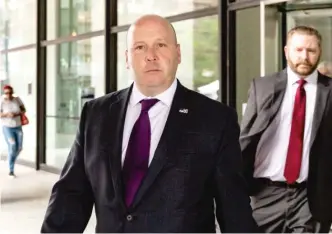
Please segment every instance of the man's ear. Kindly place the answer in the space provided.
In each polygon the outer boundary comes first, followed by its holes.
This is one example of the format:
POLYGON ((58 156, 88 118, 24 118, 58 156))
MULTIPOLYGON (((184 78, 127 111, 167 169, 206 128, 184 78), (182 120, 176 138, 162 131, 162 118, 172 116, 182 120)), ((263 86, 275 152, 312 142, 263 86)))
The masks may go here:
POLYGON ((285 46, 284 47, 284 53, 287 60, 288 60, 288 49, 287 45, 285 46))
POLYGON ((125 51, 126 64, 126 68, 129 69, 129 61, 128 54, 128 50, 125 51))

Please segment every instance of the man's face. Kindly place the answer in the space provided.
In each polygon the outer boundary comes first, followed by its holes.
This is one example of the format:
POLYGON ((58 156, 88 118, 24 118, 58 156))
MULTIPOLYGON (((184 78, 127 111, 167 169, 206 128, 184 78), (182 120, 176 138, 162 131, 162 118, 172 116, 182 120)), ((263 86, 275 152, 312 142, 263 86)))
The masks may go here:
POLYGON ((167 89, 171 84, 175 78, 177 67, 181 60, 180 46, 176 42, 175 35, 170 25, 163 21, 150 19, 147 19, 135 25, 128 33, 128 49, 126 52, 126 56, 127 68, 133 72, 135 81, 141 88, 146 89, 153 88, 161 92, 167 89))
POLYGON ((308 35, 300 33, 294 33, 289 39, 285 48, 285 53, 288 64, 291 69, 300 76, 308 76, 317 68, 319 61, 321 53, 321 49, 317 37, 313 35, 308 35))

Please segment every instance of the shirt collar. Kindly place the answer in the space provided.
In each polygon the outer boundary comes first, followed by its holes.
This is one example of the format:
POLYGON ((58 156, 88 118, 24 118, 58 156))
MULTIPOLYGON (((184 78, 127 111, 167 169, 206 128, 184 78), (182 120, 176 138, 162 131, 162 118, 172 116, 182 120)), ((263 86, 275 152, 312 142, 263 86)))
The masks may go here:
POLYGON ((173 83, 171 85, 168 89, 163 92, 159 94, 154 97, 148 97, 141 93, 138 88, 136 83, 134 82, 131 96, 130 101, 130 105, 134 106, 135 105, 139 103, 142 99, 148 99, 155 98, 157 99, 167 106, 170 107, 173 100, 174 95, 177 87, 177 79, 174 79, 173 83))
MULTIPOLYGON (((292 85, 296 83, 297 81, 301 79, 298 74, 297 74, 289 67, 287 67, 287 72, 289 84, 292 85)), ((314 72, 313 72, 308 76, 304 78, 307 82, 307 83, 312 84, 317 84, 318 77, 318 73, 316 69, 314 72)))

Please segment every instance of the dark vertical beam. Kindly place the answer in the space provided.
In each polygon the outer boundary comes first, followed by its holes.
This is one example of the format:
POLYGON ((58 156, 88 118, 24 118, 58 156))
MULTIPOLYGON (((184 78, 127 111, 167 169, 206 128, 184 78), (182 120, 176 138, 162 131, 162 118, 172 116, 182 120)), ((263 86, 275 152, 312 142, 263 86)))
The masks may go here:
POLYGON ((227 11, 228 17, 228 28, 227 26, 228 32, 227 31, 228 39, 228 90, 228 105, 236 109, 236 88, 237 90, 236 81, 236 11, 227 11))
POLYGON ((106 0, 105 5, 106 10, 105 11, 105 93, 109 93, 117 90, 117 33, 111 33, 111 27, 117 26, 118 22, 117 17, 118 19, 117 8, 117 0, 106 0))
MULTIPOLYGON (((117 37, 118 37, 117 33, 111 33, 110 36, 110 40, 109 42, 110 46, 109 50, 110 56, 110 64, 109 62, 110 70, 110 76, 106 78, 110 80, 109 88, 109 92, 112 92, 117 90, 117 37)), ((111 27, 119 25, 118 24, 118 14, 117 10, 118 6, 118 0, 111 0, 111 9, 110 13, 111 17, 111 27)), ((112 28, 108 28, 109 31, 112 28)))
POLYGON ((218 8, 219 34, 219 46, 220 50, 219 65, 218 64, 220 75, 219 86, 219 98, 221 102, 227 104, 227 87, 228 67, 227 65, 228 61, 227 46, 228 42, 227 29, 227 25, 228 15, 227 17, 228 0, 219 0, 219 5, 218 3, 219 9, 218 8))
POLYGON ((46 151, 46 88, 46 47, 41 47, 41 41, 46 40, 47 34, 47 30, 46 26, 47 22, 47 6, 45 0, 37 0, 37 32, 36 45, 37 43, 36 52, 36 84, 37 88, 36 93, 36 106, 37 110, 36 127, 36 147, 37 145, 36 154, 36 170, 40 170, 40 163, 45 163, 46 161, 45 155, 46 151))
POLYGON ((232 107, 236 108, 236 83, 235 50, 235 31, 236 33, 235 25, 235 12, 228 9, 228 4, 232 2, 231 0, 230 1, 220 0, 219 3, 219 20, 220 42, 220 48, 221 52, 220 63, 221 77, 220 82, 221 98, 221 102, 225 103, 232 107))
POLYGON ((104 73, 105 89, 105 93, 109 93, 110 91, 110 77, 111 73, 110 66, 110 59, 111 55, 110 50, 110 40, 111 32, 110 34, 111 24, 111 7, 112 3, 111 2, 115 0, 105 0, 105 13, 104 11, 105 17, 105 21, 104 32, 105 30, 104 41, 105 46, 104 55, 104 73))

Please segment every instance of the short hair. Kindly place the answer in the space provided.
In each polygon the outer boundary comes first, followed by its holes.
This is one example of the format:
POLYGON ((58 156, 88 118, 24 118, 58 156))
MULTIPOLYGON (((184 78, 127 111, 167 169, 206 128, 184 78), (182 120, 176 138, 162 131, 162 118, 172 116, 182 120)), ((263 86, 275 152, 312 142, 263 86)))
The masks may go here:
POLYGON ((299 33, 307 35, 314 36, 317 38, 319 46, 321 46, 322 38, 321 34, 314 28, 309 26, 299 25, 300 26, 296 26, 289 30, 287 34, 287 43, 291 37, 296 33, 299 33))

